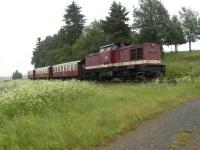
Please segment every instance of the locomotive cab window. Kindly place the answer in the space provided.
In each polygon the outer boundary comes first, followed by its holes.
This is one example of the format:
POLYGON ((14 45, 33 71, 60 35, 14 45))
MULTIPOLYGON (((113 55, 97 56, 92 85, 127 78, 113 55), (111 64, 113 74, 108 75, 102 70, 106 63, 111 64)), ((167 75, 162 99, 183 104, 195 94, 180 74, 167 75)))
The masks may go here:
POLYGON ((131 49, 131 53, 130 58, 131 56, 131 60, 142 60, 143 58, 143 48, 138 48, 136 49, 131 49))

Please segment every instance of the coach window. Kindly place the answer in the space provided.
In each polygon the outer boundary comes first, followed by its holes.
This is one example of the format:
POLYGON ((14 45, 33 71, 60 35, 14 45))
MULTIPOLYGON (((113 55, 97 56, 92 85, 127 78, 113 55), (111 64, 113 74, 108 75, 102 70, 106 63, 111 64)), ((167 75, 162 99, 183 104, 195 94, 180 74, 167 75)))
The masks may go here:
POLYGON ((70 71, 74 70, 73 69, 73 64, 70 64, 70 71))
POLYGON ((75 69, 75 64, 73 64, 73 72, 75 69))
POLYGON ((78 70, 77 65, 76 63, 75 66, 75 70, 78 70))
POLYGON ((73 71, 73 64, 71 64, 71 71, 73 71))
POLYGON ((66 65, 64 65, 64 71, 66 71, 66 65))
POLYGON ((72 71, 74 71, 74 64, 72 64, 72 71))
POLYGON ((69 65, 69 69, 71 72, 72 68, 71 64, 69 64, 69 65))

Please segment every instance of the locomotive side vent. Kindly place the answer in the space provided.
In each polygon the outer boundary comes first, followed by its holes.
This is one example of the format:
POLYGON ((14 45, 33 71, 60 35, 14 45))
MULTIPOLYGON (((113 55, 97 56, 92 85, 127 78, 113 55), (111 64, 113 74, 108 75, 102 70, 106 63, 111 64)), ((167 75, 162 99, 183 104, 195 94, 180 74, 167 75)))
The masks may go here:
POLYGON ((143 58, 143 48, 139 48, 135 49, 131 49, 131 60, 142 60, 143 58))

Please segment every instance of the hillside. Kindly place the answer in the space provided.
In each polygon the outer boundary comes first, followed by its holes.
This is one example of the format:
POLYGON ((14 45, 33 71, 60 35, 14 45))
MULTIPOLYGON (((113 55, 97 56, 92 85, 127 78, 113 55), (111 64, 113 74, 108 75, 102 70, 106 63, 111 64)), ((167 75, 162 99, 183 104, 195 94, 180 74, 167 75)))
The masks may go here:
POLYGON ((166 53, 163 59, 163 63, 166 64, 166 78, 169 79, 180 78, 188 76, 193 77, 199 77, 200 75, 200 51, 195 51, 193 52, 186 52, 170 53, 166 53))

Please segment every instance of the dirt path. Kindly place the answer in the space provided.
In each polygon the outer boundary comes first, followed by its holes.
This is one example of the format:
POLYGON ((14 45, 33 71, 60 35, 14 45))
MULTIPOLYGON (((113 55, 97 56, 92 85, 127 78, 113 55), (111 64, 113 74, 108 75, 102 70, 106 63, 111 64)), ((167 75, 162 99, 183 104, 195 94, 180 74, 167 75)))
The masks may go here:
POLYGON ((147 121, 140 125, 136 130, 129 133, 123 136, 118 138, 118 139, 102 148, 99 148, 99 150, 200 150, 200 100, 196 100, 185 104, 179 107, 168 112, 164 113, 155 119, 147 121))

